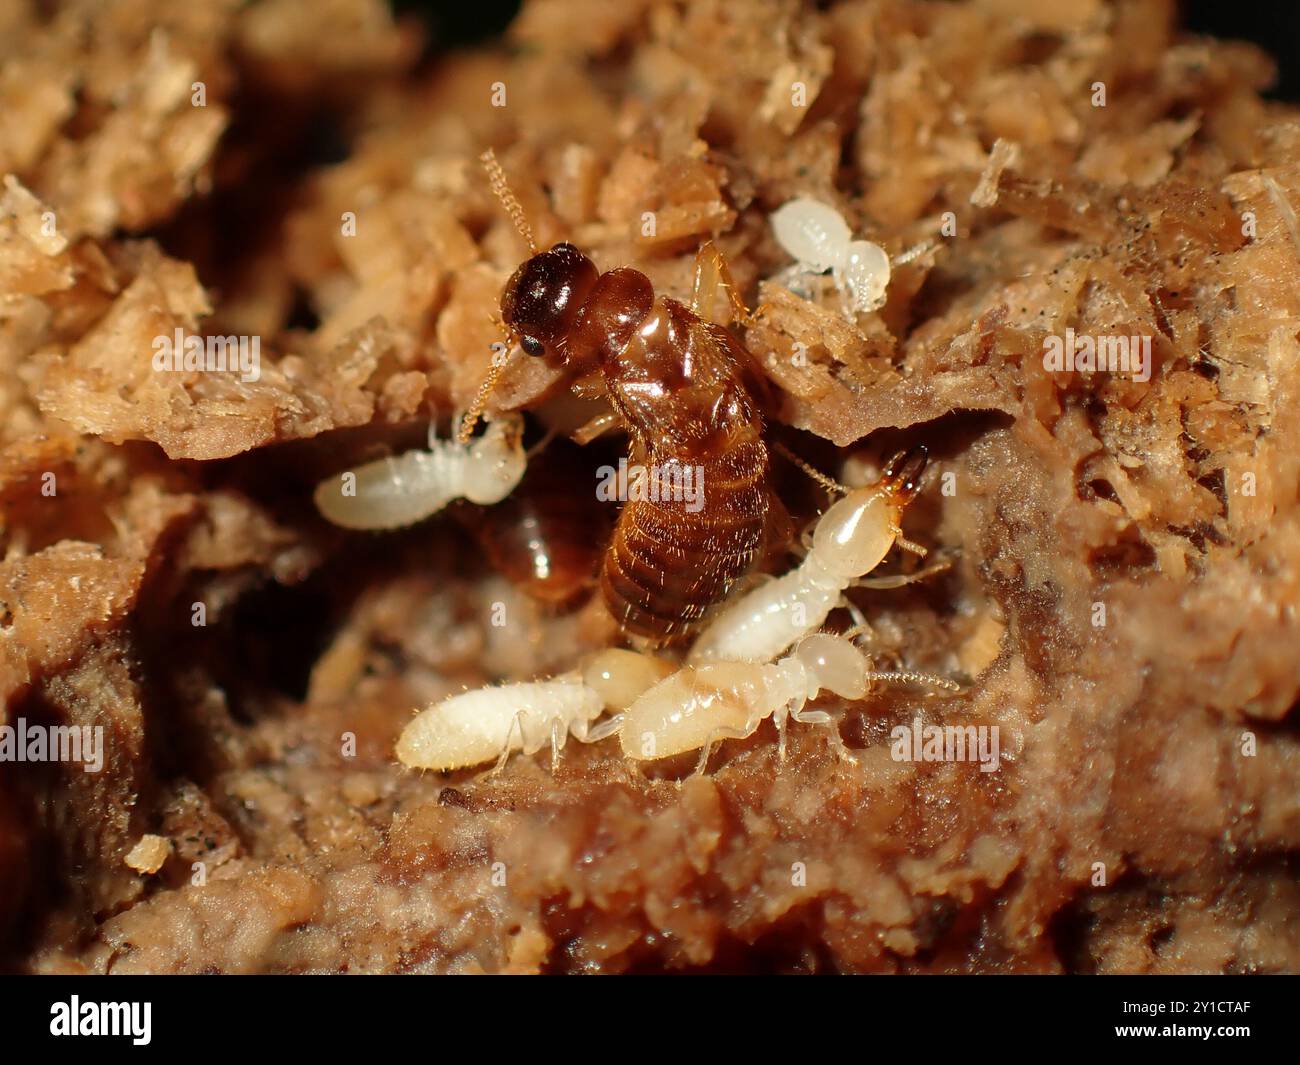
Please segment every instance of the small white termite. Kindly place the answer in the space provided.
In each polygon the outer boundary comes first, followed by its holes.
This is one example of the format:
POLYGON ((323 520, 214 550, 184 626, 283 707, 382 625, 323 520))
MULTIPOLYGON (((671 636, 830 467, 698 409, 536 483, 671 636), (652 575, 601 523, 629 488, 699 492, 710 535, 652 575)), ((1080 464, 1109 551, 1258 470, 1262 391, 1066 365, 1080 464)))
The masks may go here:
POLYGON ((525 472, 527 457, 522 444, 522 420, 515 414, 494 419, 481 437, 468 441, 436 440, 431 429, 429 446, 370 462, 353 471, 345 471, 320 483, 313 496, 320 514, 336 525, 355 530, 389 530, 411 525, 434 514, 459 497, 484 506, 502 501, 515 489, 525 472))
MULTIPOLYGON (((809 550, 800 565, 779 578, 772 579, 724 606, 700 635, 688 655, 688 663, 722 659, 769 663, 798 639, 821 628, 830 612, 841 603, 844 590, 857 584, 881 562, 896 543, 922 556, 925 550, 902 537, 900 523, 903 510, 917 493, 927 459, 925 448, 918 447, 893 457, 876 484, 846 491, 817 521, 809 550)), ((893 585, 914 578, 886 578, 893 585)))
POLYGON ((838 290, 848 296, 845 309, 846 317, 875 311, 884 305, 892 267, 910 261, 930 249, 928 242, 892 258, 879 245, 865 240, 853 240, 850 228, 838 211, 825 203, 806 197, 800 197, 786 203, 769 217, 774 236, 783 249, 797 261, 774 279, 806 297, 810 294, 804 282, 808 275, 830 273, 838 290))
MULTIPOLYGON (((723 739, 748 737, 768 716, 774 717, 779 739, 779 757, 784 759, 787 719, 803 723, 829 725, 834 719, 827 712, 804 710, 805 704, 824 690, 850 700, 862 699, 873 682, 927 683, 955 691, 959 686, 947 679, 914 672, 873 672, 862 652, 846 637, 820 633, 805 637, 793 653, 775 662, 765 663, 720 661, 684 667, 648 689, 623 713, 619 739, 625 756, 640 760, 659 759, 698 749, 702 751, 695 772, 704 770, 713 743, 723 739)), ((835 750, 845 759, 854 761, 834 728, 830 733, 835 750)))
POLYGON ((595 743, 617 732, 621 719, 618 715, 596 724, 596 719, 607 710, 622 710, 669 672, 670 666, 658 659, 627 650, 611 649, 596 654, 580 673, 567 674, 545 681, 505 684, 459 693, 421 711, 403 730, 396 745, 397 758, 409 768, 451 770, 480 764, 496 759, 495 771, 502 769, 513 750, 531 754, 550 744, 553 770, 569 735, 582 742, 595 743))

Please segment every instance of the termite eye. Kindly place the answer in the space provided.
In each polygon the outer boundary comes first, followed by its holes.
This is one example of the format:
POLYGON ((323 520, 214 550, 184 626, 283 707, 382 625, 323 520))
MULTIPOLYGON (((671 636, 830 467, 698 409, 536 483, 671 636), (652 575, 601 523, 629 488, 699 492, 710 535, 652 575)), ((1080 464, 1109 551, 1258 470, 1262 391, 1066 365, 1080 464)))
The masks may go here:
POLYGON ((520 346, 527 355, 535 357, 539 357, 545 354, 545 347, 542 342, 535 338, 530 336, 523 336, 520 341, 520 346))

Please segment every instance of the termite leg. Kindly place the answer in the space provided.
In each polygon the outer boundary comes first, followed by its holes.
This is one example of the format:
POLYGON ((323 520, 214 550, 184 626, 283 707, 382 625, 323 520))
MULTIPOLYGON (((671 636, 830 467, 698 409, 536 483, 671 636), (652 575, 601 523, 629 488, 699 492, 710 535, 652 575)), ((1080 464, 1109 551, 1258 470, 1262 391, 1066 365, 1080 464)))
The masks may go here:
POLYGON ((770 283, 775 284, 806 300, 811 300, 815 294, 810 278, 813 276, 804 264, 796 262, 786 267, 768 279, 770 283))
POLYGON ((865 637, 870 638, 873 634, 871 629, 864 624, 858 624, 856 623, 839 635, 848 642, 855 642, 860 639, 865 637))
POLYGON ((852 301, 846 284, 836 286, 841 316, 851 324, 856 323, 857 315, 857 309, 852 301))
POLYGON ((696 315, 708 322, 713 321, 718 291, 722 291, 728 301, 733 319, 747 326, 752 324, 754 317, 743 302, 725 258, 712 241, 708 239, 699 249, 696 256, 694 282, 691 308, 696 315))
MULTIPOLYGON (((691 309, 704 322, 713 324, 719 289, 725 295, 730 311, 729 321, 718 324, 729 325, 734 321, 747 328, 755 324, 763 308, 751 312, 746 306, 739 292, 727 261, 710 239, 697 250, 691 309)), ((760 391, 766 389, 767 371, 762 359, 742 346, 741 350, 749 356, 749 367, 760 391)))
POLYGON ((824 711, 813 711, 791 710, 790 715, 794 720, 803 724, 824 725, 827 730, 828 739, 832 748, 840 759, 856 765, 858 760, 845 745, 834 719, 830 714, 824 711))
POLYGON ((524 711, 521 710, 515 714, 507 731, 502 751, 490 775, 495 776, 502 771, 513 749, 511 745, 511 738, 517 728, 520 736, 520 746, 523 747, 524 737, 522 722, 524 711))
POLYGON ((840 759, 852 765, 857 765, 859 760, 846 745, 836 725, 833 723, 828 726, 828 737, 832 748, 840 759))
POLYGON ((951 568, 952 560, 945 558, 913 573, 878 577, 860 577, 851 582, 849 586, 854 588, 891 589, 902 587, 922 580, 951 568))
POLYGON ((711 752, 713 740, 709 739, 704 744, 692 774, 694 776, 704 773, 711 752))
POLYGON ((564 738, 565 726, 561 718, 557 717, 552 720, 550 732, 551 770, 552 776, 556 773, 559 764, 560 752, 564 738))
POLYGON ((727 726, 719 726, 710 732, 702 748, 701 753, 692 775, 698 775, 704 772, 714 744, 726 738, 742 739, 752 734, 752 730, 737 729, 727 726))
POLYGON ((812 550, 816 523, 816 518, 799 531, 796 539, 786 544, 786 550, 801 561, 805 559, 812 550))
POLYGON ((842 598, 842 604, 849 614, 853 622, 853 626, 842 635, 851 642, 863 636, 874 639, 874 631, 867 620, 865 615, 858 606, 846 597, 842 598))
POLYGON ((606 432, 614 429, 621 425, 622 420, 616 411, 612 409, 595 416, 572 433, 570 439, 580 445, 586 445, 606 432))
POLYGON ((617 714, 593 726, 588 727, 585 736, 581 737, 586 743, 594 743, 599 742, 618 732, 621 728, 623 721, 623 714, 617 714))
POLYGON ((828 733, 832 749, 841 760, 855 766, 859 764, 859 759, 847 746, 836 727, 831 726, 828 733))
POLYGON ((528 449, 525 454, 525 459, 530 462, 548 446, 556 435, 556 431, 553 427, 546 431, 543 437, 528 449))

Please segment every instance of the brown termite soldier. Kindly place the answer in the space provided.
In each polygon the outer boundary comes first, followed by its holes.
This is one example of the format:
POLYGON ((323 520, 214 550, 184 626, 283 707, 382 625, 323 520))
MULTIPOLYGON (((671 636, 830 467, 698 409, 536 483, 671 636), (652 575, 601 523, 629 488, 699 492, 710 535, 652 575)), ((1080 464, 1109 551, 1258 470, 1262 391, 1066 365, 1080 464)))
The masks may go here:
MULTIPOLYGON (((751 356, 726 329, 708 321, 719 290, 726 296, 736 317, 747 318, 718 250, 708 241, 698 254, 692 306, 655 293, 647 276, 632 268, 601 271, 573 245, 564 241, 541 253, 492 152, 483 157, 494 191, 533 253, 512 275, 501 296, 501 316, 511 338, 527 354, 580 371, 599 368, 614 415, 631 434, 631 462, 646 466, 660 485, 682 485, 686 476, 702 477, 704 504, 690 507, 681 498, 632 499, 624 505, 602 565, 601 584, 606 602, 626 634, 648 645, 666 644, 684 636, 751 566, 761 547, 768 508, 767 457, 761 412, 746 383, 753 367, 751 356)), ((680 494, 650 490, 650 497, 680 494)))

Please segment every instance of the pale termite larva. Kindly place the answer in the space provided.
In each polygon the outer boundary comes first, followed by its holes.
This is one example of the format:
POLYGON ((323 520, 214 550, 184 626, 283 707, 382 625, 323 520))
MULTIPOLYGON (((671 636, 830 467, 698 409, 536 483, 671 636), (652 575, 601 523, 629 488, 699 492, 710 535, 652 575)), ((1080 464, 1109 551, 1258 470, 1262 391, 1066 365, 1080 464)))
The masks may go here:
POLYGON ((319 483, 313 498, 322 515, 336 525, 355 530, 389 530, 411 525, 434 514, 459 497, 484 505, 500 502, 516 487, 524 473, 527 460, 522 443, 522 420, 516 415, 506 415, 491 422, 482 436, 467 443, 431 439, 429 449, 418 449, 370 462, 353 471, 344 471, 319 483))
MULTIPOLYGON (((818 633, 803 639, 793 653, 774 663, 718 661, 682 668, 640 695, 623 714, 619 740, 626 757, 641 760, 657 759, 701 749, 696 771, 704 769, 712 744, 723 739, 748 737, 769 715, 775 719, 779 740, 779 757, 784 758, 787 718, 801 723, 830 725, 834 719, 825 711, 805 711, 804 706, 824 689, 851 701, 861 699, 873 682, 926 683, 956 691, 959 686, 946 679, 913 672, 873 672, 861 651, 843 636, 818 633)), ((841 756, 852 761, 836 730, 831 729, 832 744, 841 756)))
POLYGON ((844 591, 879 565, 896 542, 920 552, 901 536, 901 513, 917 492, 926 461, 925 449, 919 448, 898 455, 888 464, 878 483, 849 491, 818 519, 807 556, 797 568, 724 605, 695 642, 687 660, 693 663, 717 659, 769 662, 801 637, 820 629, 831 611, 840 604, 844 591))
POLYGON ((550 744, 553 768, 570 734, 581 742, 597 742, 617 732, 621 719, 616 716, 596 724, 596 719, 607 710, 621 710, 667 673, 670 667, 657 659, 630 651, 610 649, 593 656, 581 674, 571 673, 545 681, 497 685, 460 693, 422 710, 404 729, 396 745, 397 758, 407 767, 448 771, 496 760, 498 771, 516 749, 530 755, 550 744))
POLYGON ((778 275, 777 280, 797 288, 805 275, 830 272, 838 289, 849 296, 849 310, 854 313, 871 313, 884 305, 891 274, 891 258, 879 245, 863 240, 853 240, 851 230, 839 212, 825 203, 801 196, 786 203, 771 215, 770 220, 774 236, 783 249, 796 260, 796 264, 778 275))

